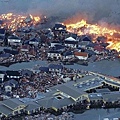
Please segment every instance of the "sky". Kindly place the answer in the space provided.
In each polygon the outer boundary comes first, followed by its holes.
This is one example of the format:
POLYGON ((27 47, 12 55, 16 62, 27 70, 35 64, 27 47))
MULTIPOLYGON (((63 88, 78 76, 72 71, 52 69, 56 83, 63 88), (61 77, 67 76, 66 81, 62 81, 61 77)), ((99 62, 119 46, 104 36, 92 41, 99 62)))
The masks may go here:
POLYGON ((72 16, 76 14, 86 15, 87 17, 93 21, 101 21, 101 20, 106 22, 106 21, 110 23, 119 23, 120 25, 120 0, 0 0, 0 14, 10 12, 12 12, 20 14, 24 13, 27 14, 29 13, 34 14, 44 14, 47 16, 59 16, 63 17, 64 16, 68 16, 68 17, 72 16))

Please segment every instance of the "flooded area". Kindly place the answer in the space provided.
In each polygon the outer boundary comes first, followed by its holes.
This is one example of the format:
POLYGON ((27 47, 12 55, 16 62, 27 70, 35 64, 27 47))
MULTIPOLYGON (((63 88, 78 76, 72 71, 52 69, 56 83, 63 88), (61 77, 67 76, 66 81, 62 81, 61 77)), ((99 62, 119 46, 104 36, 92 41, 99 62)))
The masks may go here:
MULTIPOLYGON (((108 75, 116 77, 120 76, 120 60, 117 59, 114 61, 103 60, 98 62, 89 63, 88 66, 78 65, 79 64, 69 65, 64 65, 65 67, 70 68, 79 69, 89 71, 97 72, 99 73, 108 75)), ((32 62, 28 62, 18 63, 14 64, 9 67, 0 66, 0 70, 12 70, 27 69, 25 68, 31 69, 36 65, 47 66, 49 63, 46 61, 30 61, 32 62)))

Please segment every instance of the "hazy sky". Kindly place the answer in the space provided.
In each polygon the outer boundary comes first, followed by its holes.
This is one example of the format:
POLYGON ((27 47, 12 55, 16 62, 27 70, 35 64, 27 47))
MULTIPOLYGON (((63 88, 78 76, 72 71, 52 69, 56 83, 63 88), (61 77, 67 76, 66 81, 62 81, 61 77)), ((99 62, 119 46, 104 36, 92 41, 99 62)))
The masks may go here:
POLYGON ((77 13, 82 14, 80 13, 85 14, 89 17, 93 19, 93 21, 99 21, 101 20, 106 21, 112 23, 120 23, 120 0, 0 0, 0 13, 4 13, 11 12, 22 14, 20 13, 31 13, 38 14, 43 13, 46 15, 50 15, 48 16, 55 15, 60 16, 62 15, 67 16, 71 16, 77 13))

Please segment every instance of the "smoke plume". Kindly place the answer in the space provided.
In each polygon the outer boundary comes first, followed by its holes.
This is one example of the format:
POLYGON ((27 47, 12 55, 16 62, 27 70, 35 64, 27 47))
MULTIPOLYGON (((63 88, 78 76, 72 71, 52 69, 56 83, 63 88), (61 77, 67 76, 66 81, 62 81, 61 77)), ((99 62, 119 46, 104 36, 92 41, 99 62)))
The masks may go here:
POLYGON ((66 18, 70 17, 76 14, 78 14, 87 17, 88 20, 93 22, 104 21, 109 23, 120 24, 120 0, 0 0, 0 11, 1 15, 3 13, 12 12, 21 14, 22 13, 29 14, 29 13, 33 14, 37 14, 37 15, 41 14, 45 14, 47 16, 57 16, 61 17, 66 18))

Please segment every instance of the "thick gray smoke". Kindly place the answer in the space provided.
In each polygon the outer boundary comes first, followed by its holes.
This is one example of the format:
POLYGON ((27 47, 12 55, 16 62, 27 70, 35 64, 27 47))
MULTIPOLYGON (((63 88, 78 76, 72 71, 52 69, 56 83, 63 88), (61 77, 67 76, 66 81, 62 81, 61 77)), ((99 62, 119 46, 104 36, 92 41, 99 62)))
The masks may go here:
POLYGON ((110 23, 119 23, 120 25, 120 0, 0 0, 0 13, 14 12, 15 13, 29 13, 40 14, 44 14, 48 16, 56 16, 67 17, 72 16, 79 13, 80 14, 84 14, 94 22, 98 21, 102 21, 100 20, 110 23))

